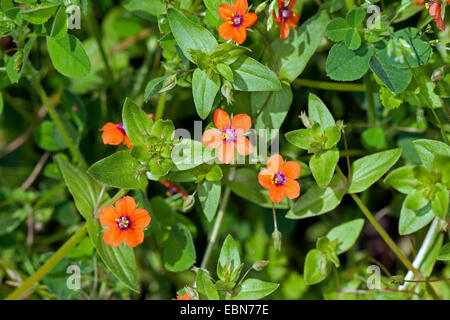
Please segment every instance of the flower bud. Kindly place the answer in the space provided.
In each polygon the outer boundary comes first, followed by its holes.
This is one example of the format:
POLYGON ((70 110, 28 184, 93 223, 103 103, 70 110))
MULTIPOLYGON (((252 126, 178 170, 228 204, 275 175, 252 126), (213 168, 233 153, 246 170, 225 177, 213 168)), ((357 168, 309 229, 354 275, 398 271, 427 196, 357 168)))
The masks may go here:
POLYGON ((259 260, 261 261, 257 261, 253 264, 252 268, 256 271, 262 271, 269 263, 269 261, 265 260, 259 260))

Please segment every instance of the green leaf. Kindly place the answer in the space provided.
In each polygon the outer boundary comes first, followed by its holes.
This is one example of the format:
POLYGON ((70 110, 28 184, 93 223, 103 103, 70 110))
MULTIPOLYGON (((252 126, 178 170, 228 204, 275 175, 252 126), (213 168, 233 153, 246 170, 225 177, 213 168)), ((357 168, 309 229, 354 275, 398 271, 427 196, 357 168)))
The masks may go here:
POLYGON ((448 191, 446 187, 439 183, 436 186, 436 190, 434 199, 431 200, 431 204, 432 208, 434 214, 442 219, 445 219, 448 213, 449 201, 449 195, 448 191))
POLYGON ((35 8, 25 10, 22 12, 23 18, 24 19, 29 22, 33 24, 43 24, 49 20, 51 16, 53 16, 56 12, 59 6, 55 5, 47 5, 45 6, 39 6, 35 8))
POLYGON ((153 96, 159 93, 163 87, 163 85, 168 77, 166 76, 162 76, 153 79, 147 83, 144 94, 144 100, 147 101, 153 96))
POLYGON ((209 54, 213 51, 218 44, 213 35, 206 29, 187 18, 185 15, 175 9, 169 8, 167 12, 170 27, 173 35, 178 45, 181 49, 186 58, 193 62, 194 61, 191 55, 191 50, 199 50, 202 52, 209 54))
MULTIPOLYGON (((298 28, 292 29, 290 33, 289 41, 277 39, 272 42, 271 45, 279 70, 279 75, 281 79, 287 79, 290 83, 301 74, 309 61, 321 43, 329 18, 327 10, 319 10, 319 12, 305 22, 298 28)), ((272 61, 269 53, 264 61, 272 61)))
POLYGON ((4 107, 4 103, 3 96, 2 92, 0 90, 0 116, 2 115, 4 107))
POLYGON ((383 86, 381 86, 380 89, 380 98, 383 105, 386 109, 391 110, 397 109, 402 103, 404 101, 401 99, 397 98, 397 96, 390 91, 390 90, 383 86))
POLYGON ((252 92, 250 98, 251 100, 252 114, 256 116, 264 105, 265 106, 264 110, 259 115, 256 119, 254 126, 255 130, 264 129, 279 129, 284 121, 292 104, 293 96, 291 88, 288 84, 282 83, 282 90, 274 92, 252 92))
POLYGON ((352 27, 356 27, 360 26, 364 19, 366 13, 365 12, 362 8, 358 7, 356 7, 349 11, 346 16, 346 20, 349 26, 352 27))
POLYGON ((450 244, 449 242, 442 246, 442 247, 437 258, 437 260, 444 261, 449 261, 450 259, 450 244))
POLYGON ((104 184, 118 188, 131 189, 145 189, 147 185, 148 181, 144 174, 146 168, 134 158, 131 156, 129 151, 121 151, 113 154, 112 155, 101 160, 92 165, 88 170, 89 175, 90 175, 98 181, 104 184))
POLYGON ((405 166, 394 170, 386 176, 383 183, 389 184, 398 191, 405 194, 410 194, 419 190, 428 185, 431 186, 433 183, 433 177, 427 169, 422 166, 405 166))
POLYGON ((355 243, 358 237, 361 232, 364 225, 364 219, 356 219, 351 221, 344 223, 332 229, 328 232, 326 237, 332 241, 337 239, 337 243, 336 250, 337 254, 341 254, 346 251, 350 249, 355 243))
POLYGON ((335 121, 333 117, 326 106, 319 97, 314 94, 310 93, 308 99, 308 114, 309 118, 315 122, 320 124, 321 129, 324 130, 329 127, 336 126, 335 121))
POLYGON ((318 186, 311 186, 306 193, 302 194, 298 200, 295 203, 292 209, 287 213, 286 218, 293 219, 302 219, 317 216, 331 211, 337 207, 346 193, 346 189, 343 188, 344 184, 336 174, 331 181, 332 187, 328 187, 323 189, 318 186))
POLYGON ((373 49, 369 47, 364 43, 358 48, 360 49, 354 51, 347 48, 345 43, 336 43, 331 49, 328 56, 326 64, 326 71, 329 77, 334 80, 345 81, 351 81, 359 79, 366 73, 369 67, 369 61, 373 54, 373 49))
POLYGON ((6 72, 11 83, 17 83, 19 80, 22 74, 26 64, 28 63, 28 57, 34 42, 36 38, 35 35, 28 40, 24 46, 23 50, 18 50, 8 61, 6 65, 6 72))
POLYGON ((205 119, 209 114, 212 108, 215 98, 220 87, 220 78, 214 73, 208 74, 207 70, 203 70, 199 68, 196 68, 193 74, 192 81, 192 91, 193 97, 197 112, 202 119, 205 119))
POLYGON ((237 61, 230 65, 230 66, 233 71, 233 76, 234 80, 232 84, 235 89, 243 91, 277 91, 281 90, 281 84, 275 73, 267 67, 254 59, 246 56, 241 56, 237 61))
POLYGON ((394 38, 388 37, 375 44, 376 55, 380 60, 383 65, 390 66, 397 68, 408 69, 408 64, 410 67, 415 68, 428 62, 431 57, 433 52, 431 46, 425 41, 421 39, 421 31, 412 27, 399 30, 394 33, 394 38), (408 63, 404 59, 405 55, 408 63))
POLYGON ((186 270, 194 264, 196 260, 196 255, 191 233, 187 227, 180 223, 178 223, 173 226, 166 243, 164 244, 163 257, 164 265, 167 270, 173 272, 178 272, 186 270))
POLYGON ((150 132, 151 136, 153 136, 159 138, 159 139, 168 141, 173 139, 175 128, 173 123, 172 120, 168 120, 158 119, 153 125, 150 132))
POLYGON ((142 18, 149 20, 154 21, 158 15, 165 12, 165 5, 163 0, 154 0, 150 1, 146 0, 126 0, 121 3, 124 8, 136 15, 142 18))
POLYGON ((364 191, 381 178, 397 161, 401 155, 402 150, 398 148, 366 156, 355 161, 352 165, 352 181, 348 193, 356 193, 364 191))
POLYGON ((65 36, 67 33, 67 13, 65 12, 66 8, 64 6, 60 6, 56 15, 53 22, 51 29, 50 36, 56 39, 65 36))
POLYGON ((395 93, 399 93, 404 91, 408 87, 410 80, 411 82, 412 75, 411 71, 407 69, 402 69, 389 65, 383 63, 377 56, 372 56, 369 63, 371 69, 374 73, 382 82, 388 89, 395 93))
POLYGON ((223 173, 219 165, 214 165, 211 169, 206 175, 206 180, 211 181, 219 181, 222 179, 223 175, 223 173))
MULTIPOLYGON (((262 207, 268 208, 272 208, 272 202, 268 195, 268 190, 264 189, 258 185, 256 188, 254 184, 258 184, 258 173, 252 169, 248 168, 241 168, 236 170, 236 178, 232 181, 227 181, 225 182, 236 195, 252 202, 262 207)), ((288 208, 288 202, 286 198, 284 200, 278 203, 275 203, 275 208, 285 209, 288 208)))
POLYGON ((256 300, 261 299, 267 296, 276 290, 280 285, 276 283, 266 282, 256 279, 246 279, 239 288, 238 293, 232 297, 232 300, 256 300))
POLYGON ((15 212, 0 212, 0 236, 4 235, 9 234, 15 230, 28 216, 32 212, 32 208, 27 205, 25 207, 14 211, 15 212))
POLYGON ((231 235, 228 235, 225 240, 222 246, 219 257, 217 265, 217 275, 221 280, 228 281, 235 281, 239 277, 239 273, 241 268, 241 260, 238 247, 238 243, 235 241, 231 235))
POLYGON ((202 269, 199 269, 197 273, 196 283, 196 287, 201 299, 205 298, 208 300, 219 300, 220 298, 216 288, 209 275, 206 270, 202 269))
POLYGON ((310 149, 310 144, 314 141, 314 137, 312 132, 311 129, 301 129, 297 130, 294 130, 286 133, 285 136, 288 142, 294 145, 299 148, 306 150, 310 149))
POLYGON ((332 40, 336 42, 338 42, 343 41, 347 32, 347 31, 352 30, 345 19, 341 17, 339 17, 330 21, 327 26, 326 29, 327 36, 332 40))
POLYGON ((102 208, 103 205, 110 200, 108 194, 103 192, 103 196, 100 200, 101 187, 87 173, 80 169, 75 167, 60 156, 56 156, 55 160, 64 178, 66 184, 75 201, 75 205, 79 212, 87 221, 88 231, 92 242, 97 251, 105 264, 112 273, 128 287, 133 290, 139 292, 139 287, 137 279, 137 271, 133 249, 125 245, 114 248, 107 245, 103 242, 103 232, 100 223, 92 218, 98 202, 98 208, 102 208))
POLYGON ((442 142, 434 140, 423 139, 419 139, 414 141, 413 143, 416 150, 423 165, 428 169, 432 169, 434 159, 437 154, 448 156, 450 156, 450 147, 446 144, 442 142))
POLYGON ((45 120, 47 121, 43 121, 35 131, 33 135, 35 140, 40 147, 45 150, 50 151, 57 151, 62 150, 67 148, 67 145, 61 133, 55 124, 51 121, 45 120))
POLYGON ((90 72, 91 68, 90 60, 81 42, 74 36, 70 34, 67 34, 59 39, 47 36, 47 47, 52 62, 56 70, 67 77, 81 77, 85 76, 90 72))
POLYGON ((366 150, 375 151, 385 148, 386 142, 384 132, 382 128, 380 127, 375 127, 364 130, 361 136, 361 141, 366 150))
POLYGON ((357 50, 361 45, 361 38, 357 30, 353 29, 351 29, 347 31, 345 35, 345 44, 349 50, 357 50))
POLYGON ((410 209, 406 205, 410 198, 414 196, 414 194, 407 195, 407 196, 402 205, 399 222, 399 235, 405 235, 413 233, 419 230, 425 226, 430 223, 434 216, 433 212, 430 204, 424 206, 420 209, 415 211, 410 209))
POLYGON ((339 159, 339 150, 335 147, 331 149, 324 152, 318 152, 313 155, 310 160, 309 165, 311 172, 315 179, 318 185, 322 188, 326 187, 330 182, 333 176, 335 169, 337 163, 339 159))
POLYGON ((200 187, 198 191, 198 197, 205 216, 210 223, 215 216, 219 205, 221 192, 221 186, 220 182, 204 181, 200 187))
POLYGON ((131 142, 134 147, 145 144, 146 138, 150 135, 153 122, 151 119, 144 111, 128 98, 126 98, 122 111, 122 115, 123 123, 125 131, 131 142))
POLYGON ((331 270, 331 265, 327 258, 326 253, 320 251, 316 249, 313 249, 308 252, 306 256, 304 268, 304 278, 305 282, 309 285, 316 284, 326 279, 329 274, 331 270))

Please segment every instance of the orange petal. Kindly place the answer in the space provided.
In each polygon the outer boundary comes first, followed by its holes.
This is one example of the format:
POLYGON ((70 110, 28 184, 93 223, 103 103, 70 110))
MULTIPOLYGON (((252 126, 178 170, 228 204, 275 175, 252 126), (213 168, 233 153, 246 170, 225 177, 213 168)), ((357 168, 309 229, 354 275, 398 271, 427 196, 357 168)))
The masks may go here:
POLYGON ((102 139, 103 143, 107 145, 118 145, 122 143, 124 139, 124 132, 115 126, 114 128, 104 129, 103 128, 102 139))
POLYGON ((127 135, 124 135, 124 142, 126 146, 130 149, 132 149, 132 145, 130 140, 127 135))
POLYGON ((130 217, 131 221, 131 227, 134 228, 141 228, 141 229, 146 227, 150 224, 151 218, 150 214, 144 209, 139 208, 138 207, 130 217))
POLYGON ((297 179, 300 174, 301 168, 299 164, 297 162, 293 161, 290 161, 286 162, 284 167, 283 170, 284 175, 289 179, 297 179))
POLYGON ((236 12, 242 14, 240 15, 244 15, 247 11, 248 7, 248 3, 247 0, 235 0, 234 4, 234 8, 236 12))
POLYGON ((284 186, 284 191, 286 195, 289 199, 294 199, 300 196, 300 186, 298 182, 294 180, 288 178, 284 186))
POLYGON ((228 40, 232 39, 234 31, 235 28, 230 24, 227 22, 225 22, 220 25, 218 30, 219 34, 224 40, 228 40))
POLYGON ((131 197, 130 196, 126 196, 121 199, 120 199, 115 203, 115 207, 119 214, 119 216, 130 215, 134 212, 136 208, 136 204, 135 200, 131 197))
POLYGON ((255 23, 257 19, 257 15, 254 13, 246 13, 243 17, 243 26, 247 28, 251 26, 255 23))
POLYGON ((279 24, 280 32, 280 38, 281 40, 285 39, 289 36, 290 30, 288 25, 285 21, 281 21, 279 24))
POLYGON ((242 134, 246 132, 250 129, 251 125, 251 117, 246 114, 238 114, 233 117, 232 121, 231 126, 235 130, 237 134, 242 134))
POLYGON ((229 116, 226 112, 221 109, 216 109, 213 116, 214 120, 214 125, 215 123, 216 128, 222 131, 230 127, 231 125, 231 121, 229 116))
POLYGON ((236 43, 241 44, 246 40, 247 33, 245 27, 241 25, 240 27, 236 28, 234 28, 233 39, 236 43))
POLYGON ((272 178, 271 178, 274 173, 272 171, 268 170, 261 170, 258 175, 258 181, 262 187, 266 189, 270 189, 273 185, 272 182, 272 178))
POLYGON ((299 17, 300 17, 297 11, 293 11, 293 15, 290 17, 286 19, 286 21, 291 27, 296 28, 298 23, 299 17))
POLYGON ((288 4, 287 9, 289 9, 289 10, 293 8, 295 6, 296 2, 296 0, 292 0, 289 2, 289 6, 288 4))
POLYGON ((110 206, 107 206, 102 209, 99 215, 100 222, 103 226, 108 227, 112 227, 116 226, 116 222, 115 219, 119 217, 119 214, 117 210, 110 206))
POLYGON ((444 23, 440 14, 437 20, 436 19, 436 24, 437 28, 441 30, 442 31, 444 31, 445 30, 444 23))
POLYGON ((220 146, 218 154, 219 161, 225 164, 229 164, 233 159, 234 155, 234 144, 225 142, 220 146))
POLYGON ((267 163, 267 168, 273 172, 276 172, 281 171, 284 167, 284 163, 283 159, 279 154, 275 154, 270 157, 267 163))
POLYGON ((123 242, 125 235, 119 228, 115 227, 111 227, 104 231, 103 235, 103 239, 104 243, 111 246, 112 247, 117 247, 123 242))
POLYGON ((220 18, 225 21, 227 21, 227 18, 232 17, 232 16, 235 12, 233 8, 230 4, 226 3, 224 3, 220 5, 218 9, 220 18))
POLYGON ((277 5, 279 9, 284 8, 285 4, 285 0, 277 0, 277 5))
POLYGON ((283 200, 285 196, 284 187, 276 186, 277 185, 272 185, 269 190, 269 198, 274 202, 279 202, 283 200))
POLYGON ((118 128, 118 124, 115 124, 111 122, 107 122, 101 129, 98 130, 100 131, 104 131, 113 129, 117 129, 118 128))
POLYGON ((253 147, 249 140, 246 137, 242 136, 238 136, 236 140, 236 146, 237 152, 241 155, 245 156, 251 154, 253 151, 253 147))
POLYGON ((223 142, 222 135, 221 131, 220 131, 216 129, 209 129, 204 132, 202 136, 202 141, 204 145, 208 147, 213 149, 219 147, 223 142))
POLYGON ((125 231, 124 232, 124 239, 126 243, 129 247, 133 247, 133 248, 142 243, 144 239, 144 231, 143 233, 142 229, 133 229, 131 228, 125 231))

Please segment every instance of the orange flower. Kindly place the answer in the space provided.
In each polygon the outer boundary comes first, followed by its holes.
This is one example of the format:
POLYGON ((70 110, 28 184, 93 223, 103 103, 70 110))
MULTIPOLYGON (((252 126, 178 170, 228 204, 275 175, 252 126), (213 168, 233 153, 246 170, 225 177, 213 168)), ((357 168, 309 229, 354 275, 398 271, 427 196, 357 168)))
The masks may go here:
POLYGON ((223 39, 228 40, 233 39, 236 43, 241 44, 245 41, 247 34, 246 29, 253 25, 257 19, 257 15, 254 13, 247 13, 248 5, 247 0, 235 0, 234 7, 227 3, 221 4, 219 7, 219 15, 221 19, 225 21, 225 22, 221 24, 218 30, 219 34, 223 39))
POLYGON ((179 297, 181 296, 177 295, 177 300, 191 300, 190 296, 186 293, 182 296, 184 297, 179 297))
POLYGON ((274 13, 274 21, 279 24, 280 32, 280 39, 282 40, 288 37, 290 32, 289 25, 296 29, 299 18, 298 12, 295 10, 291 10, 294 6, 297 0, 291 0, 287 6, 285 6, 285 0, 278 0, 277 2, 279 10, 279 18, 274 13))
POLYGON ((412 0, 417 4, 423 4, 425 1, 426 0, 412 0))
POLYGON ((102 136, 103 143, 106 145, 118 145, 124 142, 128 148, 132 149, 132 145, 131 142, 126 134, 122 123, 118 124, 110 123, 112 122, 108 122, 98 131, 103 131, 102 136))
POLYGON ((426 7, 429 11, 430 16, 432 16, 433 17, 437 27, 439 29, 442 31, 444 31, 444 23, 441 14, 441 3, 434 1, 430 1, 425 4, 426 7))
POLYGON ((182 198, 185 200, 186 200, 188 195, 177 185, 174 183, 168 180, 162 180, 159 182, 168 188, 167 192, 167 196, 171 196, 175 194, 181 194, 182 198))
POLYGON ((264 188, 269 190, 269 197, 274 202, 279 202, 283 200, 286 195, 290 199, 296 199, 300 194, 300 185, 295 179, 299 178, 301 167, 296 161, 289 161, 285 163, 280 155, 276 154, 276 155, 271 156, 267 163, 267 169, 261 170, 258 176, 258 181, 264 188))
POLYGON ((251 118, 245 114, 238 114, 231 120, 228 114, 221 109, 217 109, 214 113, 214 123, 217 129, 209 129, 204 132, 202 138, 203 144, 210 148, 220 148, 218 156, 220 162, 227 164, 231 162, 234 156, 234 149, 236 148, 238 153, 244 156, 251 154, 253 150, 253 146, 247 138, 243 134, 249 130, 251 126, 251 118))
POLYGON ((144 234, 142 229, 148 226, 151 220, 149 213, 144 209, 136 208, 136 202, 131 196, 126 196, 115 203, 115 208, 111 206, 104 207, 100 213, 100 221, 103 226, 108 227, 104 232, 103 237, 103 241, 108 245, 115 247, 119 246, 124 240, 128 246, 135 247, 143 242, 144 238, 144 234))

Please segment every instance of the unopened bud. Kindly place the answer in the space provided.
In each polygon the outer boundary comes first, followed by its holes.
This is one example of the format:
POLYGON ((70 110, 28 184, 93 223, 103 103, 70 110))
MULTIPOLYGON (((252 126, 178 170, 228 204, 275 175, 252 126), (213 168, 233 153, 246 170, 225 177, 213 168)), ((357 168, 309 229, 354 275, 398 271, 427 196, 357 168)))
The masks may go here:
POLYGON ((159 92, 160 93, 166 92, 167 91, 175 87, 177 83, 177 74, 173 74, 175 75, 170 76, 164 81, 162 86, 159 92))
POLYGON ((311 128, 312 126, 312 125, 307 115, 306 116, 306 112, 302 111, 301 110, 300 118, 303 124, 306 128, 311 128))
POLYGON ((392 276, 391 278, 391 282, 398 285, 403 285, 405 282, 403 277, 398 275, 396 276, 392 276))
POLYGON ((440 68, 439 68, 433 71, 432 75, 431 76, 431 80, 432 82, 436 82, 440 80, 442 77, 444 73, 444 68, 442 67, 440 68))
POLYGON ((224 97, 226 98, 227 102, 228 106, 229 105, 233 102, 233 92, 231 83, 228 81, 224 81, 224 83, 221 88, 221 92, 224 97))
POLYGON ((282 234, 277 230, 275 230, 272 234, 273 242, 274 240, 274 247, 276 251, 280 251, 281 249, 281 242, 282 234))
POLYGON ((182 211, 185 212, 189 211, 193 206, 195 204, 195 200, 194 195, 190 195, 184 200, 183 204, 182 211))
POLYGON ((269 263, 269 261, 265 260, 259 260, 261 261, 257 261, 253 264, 252 268, 256 271, 262 271, 269 263))

